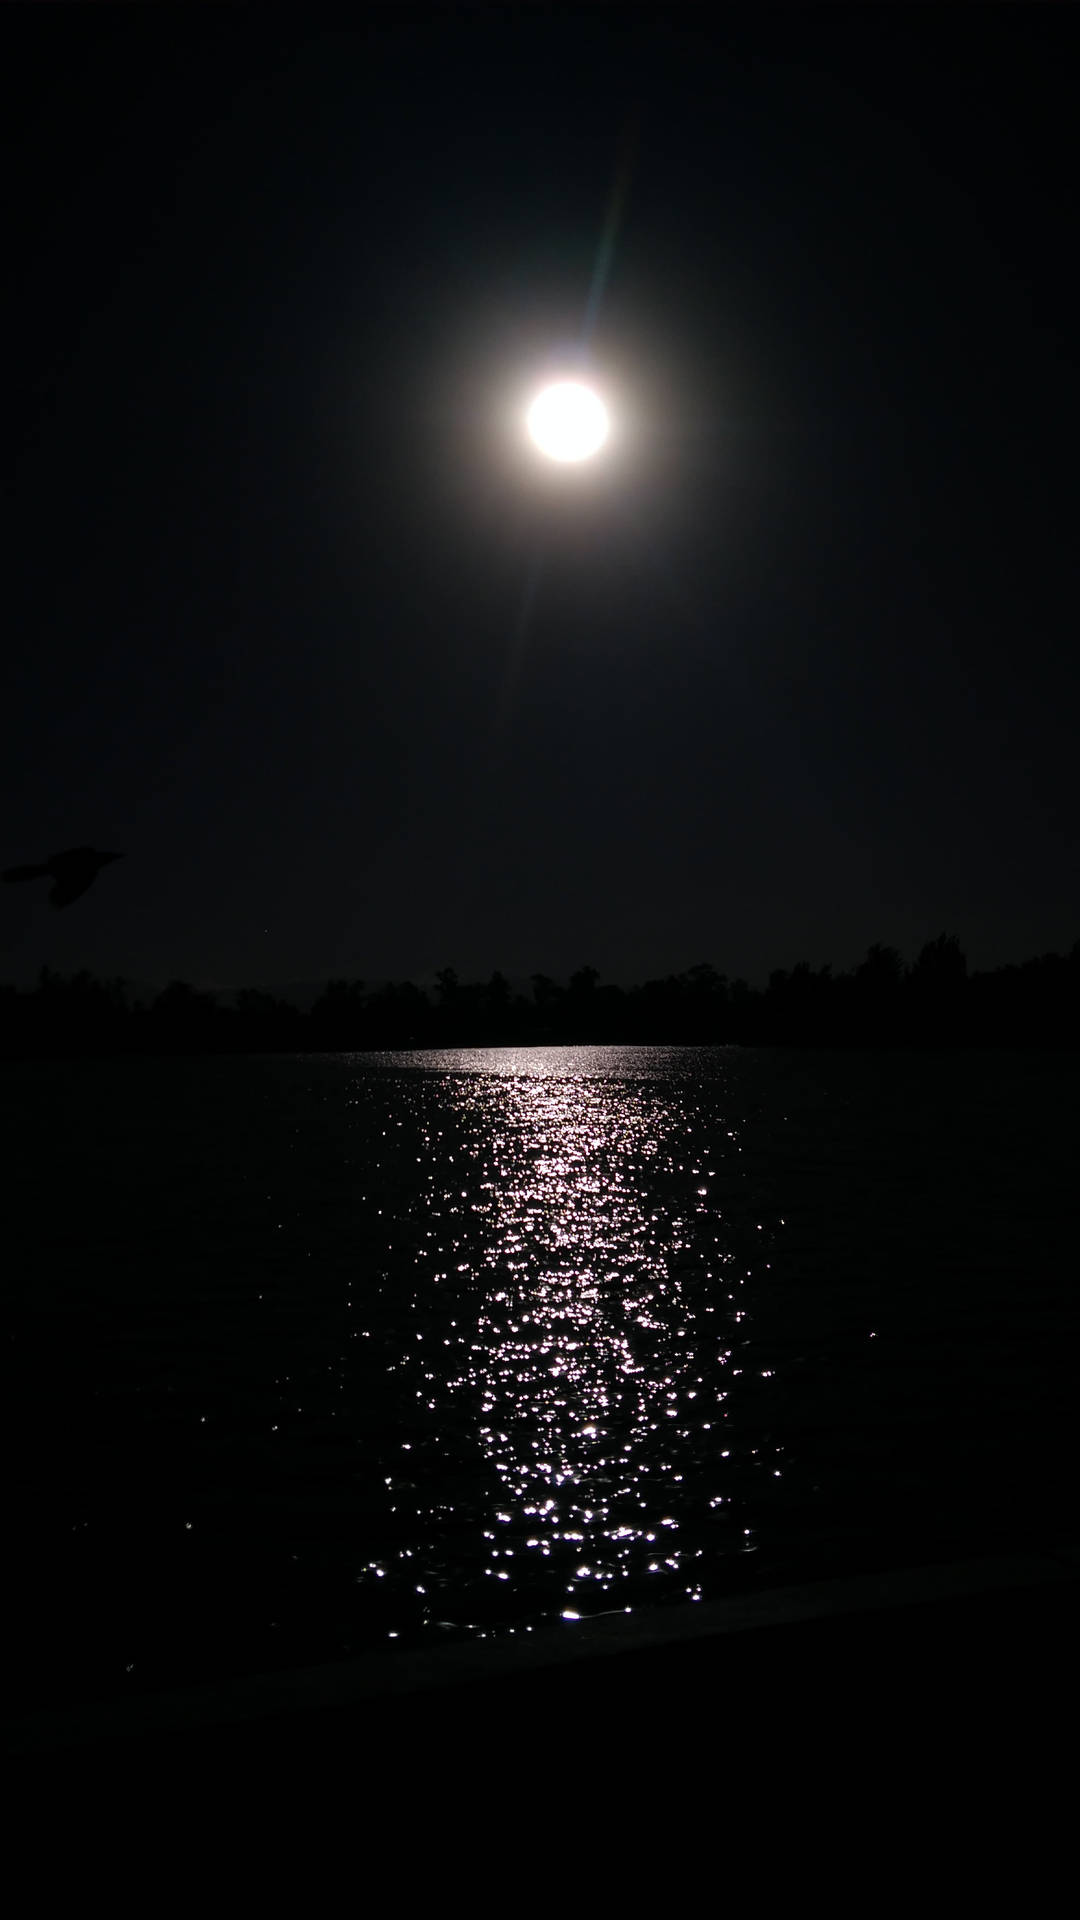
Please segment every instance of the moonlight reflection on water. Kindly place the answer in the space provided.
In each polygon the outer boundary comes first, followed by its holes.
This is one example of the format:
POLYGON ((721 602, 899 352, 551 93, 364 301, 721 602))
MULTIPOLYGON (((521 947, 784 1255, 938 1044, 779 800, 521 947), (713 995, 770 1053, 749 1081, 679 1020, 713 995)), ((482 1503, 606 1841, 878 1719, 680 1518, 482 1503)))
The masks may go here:
POLYGON ((770 1245, 762 1221, 740 1221, 739 1134, 702 1110, 689 1128, 685 1090, 674 1101, 662 1087, 615 1078, 551 1077, 539 1063, 531 1073, 447 1076, 441 1095, 460 1128, 466 1176, 447 1183, 439 1157, 429 1159, 424 1211, 432 1283, 473 1304, 432 1355, 420 1341, 401 1360, 420 1408, 440 1427, 444 1494, 463 1521, 459 1489, 475 1484, 476 1470, 462 1472, 454 1498, 453 1443, 484 1458, 488 1493, 472 1516, 479 1533, 465 1564, 504 1590, 481 1608, 507 1619, 557 1613, 568 1619, 658 1597, 701 1598, 703 1562, 753 1547, 736 1495, 736 1450, 725 1434, 727 1406, 747 1335, 743 1290, 770 1245))
POLYGON ((327 1056, 14 1069, 7 1083, 9 1421, 33 1470, 12 1476, 6 1522, 22 1694, 39 1704, 338 1658, 374 1645, 523 1631, 553 1621, 921 1560, 1036 1549, 1071 1530, 1076 1350, 1070 1203, 1078 1132, 1072 1077, 1041 1056, 812 1058, 726 1050, 586 1047, 381 1056, 327 1056))

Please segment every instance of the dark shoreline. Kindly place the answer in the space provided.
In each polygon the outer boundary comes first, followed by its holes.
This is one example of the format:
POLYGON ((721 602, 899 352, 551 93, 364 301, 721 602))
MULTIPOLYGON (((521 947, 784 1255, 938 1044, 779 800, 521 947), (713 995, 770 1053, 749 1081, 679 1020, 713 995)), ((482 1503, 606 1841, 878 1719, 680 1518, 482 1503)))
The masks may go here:
POLYGON ((867 1048, 1073 1047, 1080 1044, 1080 940, 1066 954, 1046 953, 1016 964, 972 973, 956 939, 942 933, 907 967, 897 950, 873 945, 862 962, 846 974, 802 963, 772 971, 764 989, 728 977, 705 962, 678 974, 626 987, 603 981, 595 968, 583 967, 564 984, 541 974, 531 975, 531 993, 517 992, 498 970, 485 981, 463 981, 445 968, 431 989, 405 981, 329 980, 305 1009, 282 994, 251 988, 215 993, 175 979, 147 1003, 122 979, 101 979, 85 970, 66 977, 44 966, 33 992, 0 984, 0 1057, 248 1052, 355 1051, 496 1046, 629 1045, 867 1048))
POLYGON ((518 1747, 561 1744, 569 1717, 611 1731, 625 1719, 638 1737, 683 1745, 711 1711, 722 1708, 742 1764, 748 1741, 769 1744, 801 1725, 836 1738, 842 1726, 864 1740, 866 1761, 880 1757, 933 1698, 948 1697, 949 1735, 974 1751, 991 1730, 996 1743, 1067 1713, 1079 1582, 1074 1552, 1058 1557, 974 1561, 751 1593, 736 1600, 617 1616, 528 1640, 505 1635, 427 1653, 374 1653, 363 1660, 256 1677, 227 1686, 195 1688, 74 1711, 22 1716, 4 1723, 4 1750, 26 1781, 44 1782, 92 1769, 119 1778, 151 1765, 158 1780, 196 1765, 300 1771, 312 1762, 347 1771, 361 1750, 435 1752, 450 1742, 462 1762, 497 1740, 510 1758, 518 1747))

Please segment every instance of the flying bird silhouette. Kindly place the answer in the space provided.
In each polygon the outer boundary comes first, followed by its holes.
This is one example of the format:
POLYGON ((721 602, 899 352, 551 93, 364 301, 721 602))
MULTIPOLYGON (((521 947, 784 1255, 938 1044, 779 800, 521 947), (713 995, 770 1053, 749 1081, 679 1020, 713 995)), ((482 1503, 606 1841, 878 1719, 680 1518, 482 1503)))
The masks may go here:
POLYGON ((88 890, 103 866, 124 856, 117 852, 100 851, 90 847, 76 847, 54 854, 45 863, 13 867, 3 871, 4 882, 22 882, 50 876, 54 883, 50 891, 49 900, 53 907, 62 908, 72 903, 88 890))

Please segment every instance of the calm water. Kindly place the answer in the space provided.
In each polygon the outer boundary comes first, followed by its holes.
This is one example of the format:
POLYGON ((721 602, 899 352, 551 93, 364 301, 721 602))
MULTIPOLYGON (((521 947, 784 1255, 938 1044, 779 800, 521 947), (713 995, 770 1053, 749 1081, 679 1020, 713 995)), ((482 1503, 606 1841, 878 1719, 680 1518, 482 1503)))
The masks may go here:
POLYGON ((12 1416, 5 1529, 16 1613, 8 1693, 39 1704, 343 1656, 362 1647, 447 1640, 704 1597, 751 1585, 983 1551, 1067 1545, 1073 1525, 1075 1066, 1069 1056, 836 1056, 732 1050, 573 1048, 404 1055, 19 1066, 4 1073, 7 1406, 12 1416))

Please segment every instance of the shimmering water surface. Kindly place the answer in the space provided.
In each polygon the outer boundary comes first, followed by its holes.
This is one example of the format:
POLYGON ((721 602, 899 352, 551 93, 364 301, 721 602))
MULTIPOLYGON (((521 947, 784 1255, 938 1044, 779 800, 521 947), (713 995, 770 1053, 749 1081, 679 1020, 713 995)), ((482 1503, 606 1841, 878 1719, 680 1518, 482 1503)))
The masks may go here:
POLYGON ((735 1050, 574 1048, 15 1067, 6 1076, 9 1409, 15 1414, 8 1534, 17 1591, 16 1698, 63 1699, 342 1656, 374 1643, 447 1640, 704 1597, 776 1580, 1059 1541, 1071 1528, 1072 1170, 1077 1141, 1070 1064, 1044 1056, 802 1056, 735 1050))

